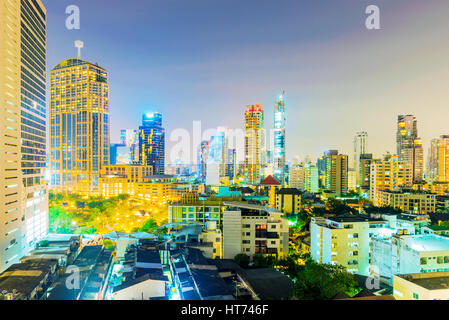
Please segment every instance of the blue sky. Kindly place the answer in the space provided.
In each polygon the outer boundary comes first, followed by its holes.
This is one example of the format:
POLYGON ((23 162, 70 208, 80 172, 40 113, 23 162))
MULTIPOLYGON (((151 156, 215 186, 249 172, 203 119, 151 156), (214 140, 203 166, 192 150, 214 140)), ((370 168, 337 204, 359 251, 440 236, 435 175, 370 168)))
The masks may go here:
POLYGON ((262 104, 265 111, 265 128, 272 128, 274 100, 282 91, 286 90, 287 124, 287 157, 291 158, 298 155, 302 158, 309 154, 316 157, 328 148, 335 148, 344 153, 352 153, 352 140, 356 131, 369 131, 369 150, 378 156, 387 151, 395 152, 395 118, 400 113, 415 114, 418 119, 419 132, 427 149, 430 139, 449 132, 448 83, 449 67, 448 20, 449 2, 444 0, 331 0, 127 0, 44 0, 48 16, 48 69, 52 68, 62 60, 76 56, 73 40, 84 40, 83 59, 99 64, 110 72, 111 140, 117 142, 120 129, 138 127, 143 112, 162 111, 168 133, 177 128, 192 129, 192 121, 201 120, 203 129, 224 126, 240 129, 243 125, 243 114, 246 104, 262 104), (381 30, 370 31, 365 28, 365 8, 373 3, 381 8, 381 30), (81 30, 65 29, 65 7, 78 4, 81 12, 81 30))

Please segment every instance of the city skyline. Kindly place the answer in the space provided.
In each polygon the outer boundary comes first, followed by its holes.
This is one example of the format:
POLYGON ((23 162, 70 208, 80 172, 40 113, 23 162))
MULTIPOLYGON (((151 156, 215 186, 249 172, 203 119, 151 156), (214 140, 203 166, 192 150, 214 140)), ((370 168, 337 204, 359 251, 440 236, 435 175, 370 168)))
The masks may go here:
MULTIPOLYGON (((325 5, 335 16, 323 11, 320 24, 302 16, 305 11, 316 15, 323 4, 284 1, 280 5, 261 1, 256 12, 262 19, 256 22, 244 19, 254 8, 250 0, 234 13, 233 6, 206 4, 202 1, 193 2, 189 8, 177 1, 167 6, 159 2, 139 5, 139 14, 150 16, 145 25, 130 20, 135 10, 120 7, 120 17, 126 23, 121 31, 111 24, 119 19, 117 4, 112 3, 104 18, 105 27, 96 28, 96 20, 91 14, 104 5, 101 0, 91 4, 79 3, 81 18, 81 30, 68 30, 64 27, 66 1, 48 3, 49 49, 48 66, 52 68, 61 61, 77 54, 72 41, 79 39, 85 40, 82 59, 101 64, 111 73, 111 142, 119 142, 120 129, 137 127, 141 113, 158 111, 164 114, 167 132, 167 149, 171 149, 170 132, 177 128, 191 129, 193 121, 201 120, 204 129, 220 127, 243 128, 242 116, 246 104, 262 104, 264 109, 270 110, 280 90, 286 89, 287 115, 287 160, 299 155, 303 158, 309 154, 315 158, 330 149, 337 149, 344 154, 351 154, 353 135, 359 131, 367 131, 370 136, 370 151, 376 156, 395 149, 394 133, 397 114, 413 114, 418 118, 420 135, 423 139, 426 159, 431 139, 447 134, 444 120, 449 113, 445 105, 449 98, 446 88, 441 84, 449 67, 444 55, 449 51, 448 45, 440 39, 449 26, 443 14, 448 5, 442 1, 433 1, 432 10, 417 1, 398 1, 393 4, 381 0, 379 4, 382 11, 382 29, 371 32, 364 27, 364 2, 350 6, 348 1, 325 5), (171 15, 166 16, 167 21, 158 30, 157 25, 161 18, 155 16, 161 9, 179 16, 181 10, 187 10, 176 22, 171 15), (195 10, 198 5, 206 6, 210 15, 202 22, 197 22, 195 10), (130 46, 124 34, 140 28, 130 46), (238 21, 239 29, 229 27, 226 21, 232 17, 238 21), (272 9, 284 17, 276 25, 272 9), (207 40, 212 32, 217 32, 217 40, 207 40), (271 31, 261 38, 260 28, 271 31), (146 81, 141 82, 140 73, 147 75, 146 81), (212 106, 217 112, 203 112, 212 106), (135 40, 137 35, 143 38, 137 45, 135 40), (195 32, 195 36, 188 37, 187 31, 195 32), (416 35, 411 39, 406 37, 410 32, 416 35), (349 60, 346 49, 353 53, 349 60), (334 129, 335 122, 343 125, 334 129), (296 19, 295 12, 304 19, 296 19), (312 125, 314 118, 320 125, 312 125), (430 106, 434 112, 428 112, 430 106)), ((272 112, 267 112, 266 124, 274 123, 272 112)))

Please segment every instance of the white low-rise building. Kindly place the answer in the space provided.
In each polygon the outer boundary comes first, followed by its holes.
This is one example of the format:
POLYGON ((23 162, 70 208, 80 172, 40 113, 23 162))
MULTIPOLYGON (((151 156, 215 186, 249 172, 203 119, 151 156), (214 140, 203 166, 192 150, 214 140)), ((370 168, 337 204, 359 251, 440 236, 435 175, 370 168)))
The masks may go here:
POLYGON ((379 238, 372 239, 371 246, 371 256, 372 273, 383 281, 392 284, 394 275, 399 274, 420 273, 449 271, 449 238, 444 236, 434 235, 396 235, 392 237, 383 239, 379 238))

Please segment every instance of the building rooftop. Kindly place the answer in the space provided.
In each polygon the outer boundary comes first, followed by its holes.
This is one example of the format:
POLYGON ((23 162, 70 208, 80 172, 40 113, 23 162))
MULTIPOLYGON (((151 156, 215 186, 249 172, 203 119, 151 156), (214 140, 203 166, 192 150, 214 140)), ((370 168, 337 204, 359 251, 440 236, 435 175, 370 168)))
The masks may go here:
POLYGON ((239 266, 233 259, 210 259, 209 261, 218 267, 218 272, 233 272, 239 275, 252 289, 257 296, 262 299, 273 299, 275 300, 288 299, 293 292, 294 286, 293 282, 286 276, 280 272, 272 268, 244 269, 239 266))
POLYGON ((80 266, 86 266, 95 264, 103 249, 103 245, 97 245, 93 246, 85 246, 80 253, 73 263, 73 265, 80 266))
POLYGON ((272 176, 270 175, 266 177, 260 184, 261 185, 280 185, 280 183, 272 176))
POLYGON ((427 273, 419 273, 411 274, 395 275, 398 277, 402 278, 428 290, 440 290, 449 289, 449 272, 431 272, 427 273))
POLYGON ((105 69, 100 67, 96 64, 80 59, 68 59, 61 62, 56 66, 54 67, 52 71, 55 70, 67 68, 77 66, 88 64, 104 70, 105 72, 106 70, 105 69))
POLYGON ((276 192, 276 194, 281 194, 296 195, 300 195, 302 194, 300 190, 295 188, 283 188, 276 192))
POLYGON ((431 234, 433 235, 420 235, 406 236, 404 237, 409 248, 419 252, 442 251, 449 251, 449 238, 447 237, 431 234))
POLYGON ((368 216, 360 215, 342 215, 340 216, 329 217, 326 219, 336 222, 340 223, 351 222, 386 222, 382 219, 372 218, 368 216))
POLYGON ((59 262, 57 260, 32 260, 17 264, 11 265, 7 270, 0 274, 0 293, 4 291, 10 293, 15 290, 27 297, 38 287, 40 286, 47 276, 53 272, 59 262))
POLYGON ((224 205, 228 207, 239 208, 254 210, 257 210, 269 212, 277 211, 273 208, 264 206, 256 204, 252 204, 245 202, 237 202, 233 201, 235 202, 224 202, 224 205))

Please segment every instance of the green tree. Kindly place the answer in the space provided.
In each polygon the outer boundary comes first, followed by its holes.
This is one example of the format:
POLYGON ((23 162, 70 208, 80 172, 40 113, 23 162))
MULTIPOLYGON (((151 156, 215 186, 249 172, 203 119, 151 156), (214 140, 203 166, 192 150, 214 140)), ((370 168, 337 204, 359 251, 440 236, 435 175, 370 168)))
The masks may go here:
POLYGON ((239 253, 241 254, 237 254, 234 258, 234 261, 243 268, 248 268, 250 261, 250 257, 247 255, 243 253, 239 253))
POLYGON ((140 232, 146 232, 152 234, 156 232, 158 227, 158 226, 155 220, 153 219, 149 219, 142 227, 137 230, 140 232))
POLYGON ((320 300, 331 299, 338 293, 343 292, 350 296, 354 296, 360 290, 352 274, 348 273, 344 267, 339 265, 321 264, 312 261, 308 261, 306 264, 298 269, 295 285, 295 296, 301 300, 320 300))

